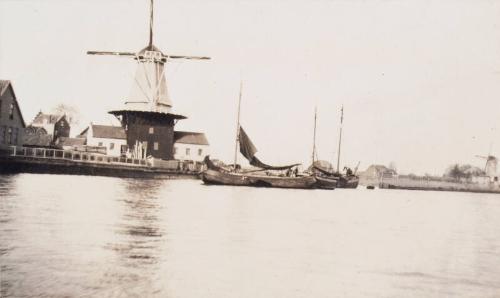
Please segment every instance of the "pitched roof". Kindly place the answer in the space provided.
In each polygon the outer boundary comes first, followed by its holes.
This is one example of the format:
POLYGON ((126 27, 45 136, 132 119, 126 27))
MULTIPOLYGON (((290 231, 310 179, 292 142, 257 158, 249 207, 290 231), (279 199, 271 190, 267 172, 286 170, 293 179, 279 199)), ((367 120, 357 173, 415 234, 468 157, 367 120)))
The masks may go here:
POLYGON ((6 80, 0 80, 0 95, 2 95, 7 89, 10 84, 10 81, 6 80))
POLYGON ((95 125, 92 125, 93 137, 97 138, 101 138, 122 139, 126 139, 126 137, 125 130, 120 126, 95 125))
POLYGON ((0 96, 2 96, 6 91, 9 87, 10 87, 15 104, 15 106, 19 114, 23 127, 26 127, 26 124, 23 117, 20 106, 17 100, 11 81, 7 80, 0 80, 0 96))
POLYGON ((204 133, 192 132, 178 131, 174 131, 174 142, 177 143, 191 144, 204 145, 209 145, 209 143, 204 133))
POLYGON ((66 116, 65 115, 47 114, 44 113, 40 111, 35 117, 32 123, 33 124, 53 124, 57 122, 62 118, 66 116))
POLYGON ((395 170, 387 168, 386 166, 382 165, 371 165, 367 170, 371 168, 376 169, 374 170, 380 173, 388 173, 397 174, 397 172, 395 170))

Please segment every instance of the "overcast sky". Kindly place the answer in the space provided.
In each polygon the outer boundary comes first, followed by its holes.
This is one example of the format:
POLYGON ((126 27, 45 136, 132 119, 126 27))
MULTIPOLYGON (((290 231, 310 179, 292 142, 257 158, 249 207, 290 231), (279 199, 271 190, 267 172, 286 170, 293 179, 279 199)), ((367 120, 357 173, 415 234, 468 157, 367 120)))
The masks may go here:
MULTIPOLYGON (((168 64, 167 78, 175 112, 187 115, 189 119, 178 122, 177 129, 205 132, 211 144, 212 156, 228 161, 232 161, 239 82, 243 79, 242 125, 253 140, 263 161, 276 164, 299 161, 310 162, 314 107, 318 106, 318 153, 320 159, 332 160, 336 151, 340 105, 346 106, 341 164, 355 166, 360 160, 362 170, 372 163, 383 164, 395 162, 400 172, 442 174, 447 165, 458 162, 485 165, 475 154, 487 155, 492 143, 492 154, 500 154, 500 1, 392 0, 232 1, 156 0, 154 43, 165 53, 187 55, 208 55, 212 61, 185 61, 168 64)), ((126 58, 85 55, 87 50, 138 51, 147 45, 149 0, 0 0, 0 78, 12 81, 25 118, 28 124, 40 109, 46 111, 61 103, 75 105, 82 114, 82 123, 114 123, 107 111, 121 105, 129 93, 136 63, 126 58)))

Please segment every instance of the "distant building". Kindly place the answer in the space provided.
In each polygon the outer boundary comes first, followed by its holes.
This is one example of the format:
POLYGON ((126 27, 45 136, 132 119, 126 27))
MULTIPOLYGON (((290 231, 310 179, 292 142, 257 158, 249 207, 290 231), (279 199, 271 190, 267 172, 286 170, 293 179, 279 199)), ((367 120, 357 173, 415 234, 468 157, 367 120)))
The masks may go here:
POLYGON ((363 177, 367 179, 391 178, 398 176, 397 172, 394 170, 390 169, 385 166, 381 165, 370 165, 362 174, 363 177))
POLYGON ((489 176, 483 175, 479 175, 481 176, 472 176, 471 178, 471 182, 474 183, 485 185, 492 183, 490 182, 495 182, 495 180, 494 180, 489 176))
POLYGON ((10 146, 14 145, 21 146, 23 141, 24 131, 26 126, 22 114, 11 82, 7 80, 0 80, 0 150, 6 150, 10 146))
POLYGON ((120 126, 116 126, 98 125, 92 124, 80 133, 79 138, 85 138, 87 146, 102 147, 106 147, 106 155, 115 156, 121 156, 126 154, 127 150, 127 146, 126 135, 124 129, 120 126))
MULTIPOLYGON (((85 146, 102 147, 106 148, 106 154, 112 156, 123 156, 125 155, 132 156, 130 148, 127 144, 127 138, 124 128, 117 126, 98 125, 92 124, 84 130, 82 132, 78 137, 86 140, 85 146)), ((201 162, 207 154, 209 156, 209 144, 205 134, 194 132, 174 131, 174 159, 186 161, 196 161, 201 162)), ((155 149, 155 141, 146 142, 146 147, 155 149)))
POLYGON ((70 133, 70 124, 65 115, 44 114, 41 110, 35 117, 33 121, 30 125, 30 127, 39 128, 43 128, 47 133, 52 136, 54 142, 60 137, 69 137, 70 133))
POLYGON ((204 133, 191 132, 179 131, 174 131, 174 159, 179 160, 188 160, 201 162, 207 154, 209 156, 209 143, 204 133))

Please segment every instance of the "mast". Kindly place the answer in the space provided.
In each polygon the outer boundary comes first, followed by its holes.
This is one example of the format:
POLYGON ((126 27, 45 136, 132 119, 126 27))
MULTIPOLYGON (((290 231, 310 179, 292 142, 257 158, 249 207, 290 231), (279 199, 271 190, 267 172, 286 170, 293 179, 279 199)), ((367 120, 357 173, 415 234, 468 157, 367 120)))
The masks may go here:
POLYGON ((317 107, 315 107, 314 120, 313 140, 312 157, 312 165, 314 166, 315 157, 316 149, 316 143, 315 145, 316 137, 316 132, 317 114, 317 107))
POLYGON ((343 117, 343 106, 342 104, 341 111, 340 129, 339 138, 338 150, 337 159, 337 173, 339 173, 340 164, 341 146, 342 135, 343 117))
POLYGON ((149 48, 152 49, 153 41, 153 10, 154 0, 151 0, 150 11, 150 26, 149 43, 149 48))
POLYGON ((235 149, 234 154, 234 170, 236 171, 237 160, 238 144, 239 140, 240 124, 240 112, 242 93, 242 80, 240 83, 240 88, 238 104, 237 120, 236 131, 235 149))

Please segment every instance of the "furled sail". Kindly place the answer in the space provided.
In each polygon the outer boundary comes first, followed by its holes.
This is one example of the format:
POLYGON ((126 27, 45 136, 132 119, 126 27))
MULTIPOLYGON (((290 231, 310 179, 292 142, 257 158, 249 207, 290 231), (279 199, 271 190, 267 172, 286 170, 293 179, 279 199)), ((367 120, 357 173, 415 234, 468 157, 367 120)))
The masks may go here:
POLYGON ((255 155, 257 153, 257 149, 248 136, 242 127, 240 125, 239 136, 240 153, 248 160, 251 165, 264 169, 275 170, 285 170, 294 167, 300 164, 295 164, 283 166, 271 166, 264 163, 258 159, 255 155))
POLYGON ((315 160, 312 166, 313 168, 326 175, 332 176, 337 174, 331 170, 334 168, 332 166, 329 162, 322 160, 317 160, 316 162, 315 160))

